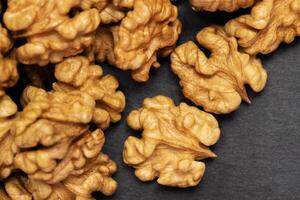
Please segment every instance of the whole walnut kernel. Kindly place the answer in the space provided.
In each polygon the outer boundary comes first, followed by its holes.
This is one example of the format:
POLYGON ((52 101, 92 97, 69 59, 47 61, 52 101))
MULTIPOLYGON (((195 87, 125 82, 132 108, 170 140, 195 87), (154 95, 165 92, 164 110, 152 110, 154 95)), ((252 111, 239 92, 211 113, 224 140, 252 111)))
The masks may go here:
POLYGON ((16 50, 17 59, 24 64, 37 64, 43 66, 49 63, 56 63, 62 61, 63 58, 78 54, 93 43, 95 31, 100 23, 100 18, 99 11, 95 8, 74 12, 74 8, 80 8, 81 0, 70 0, 66 1, 56 0, 38 0, 34 1, 30 0, 10 0, 8 3, 8 8, 4 14, 4 21, 9 30, 16 32, 14 37, 21 38, 26 38, 27 42, 16 50), (71 13, 76 13, 74 17, 69 17, 71 13))
POLYGON ((157 96, 152 98, 148 98, 144 100, 142 108, 132 111, 129 115, 127 121, 129 126, 135 130, 143 130, 141 139, 131 136, 125 141, 123 155, 123 159, 125 163, 135 168, 135 174, 141 181, 151 181, 158 177, 157 183, 164 185, 178 187, 188 187, 197 185, 200 181, 205 171, 205 164, 202 162, 194 161, 217 156, 206 146, 211 146, 217 142, 220 135, 220 131, 217 121, 213 116, 194 107, 189 106, 183 102, 179 106, 175 106, 173 101, 169 98, 164 96, 157 96))
POLYGON ((246 8, 252 6, 255 2, 255 0, 190 0, 190 4, 191 4, 193 9, 203 11, 201 10, 207 11, 214 12, 218 10, 229 12, 232 12, 240 8, 246 8))
POLYGON ((115 66, 123 70, 131 70, 133 79, 141 82, 149 80, 149 71, 152 66, 159 67, 160 65, 157 61, 157 52, 162 49, 167 48, 175 44, 181 32, 181 24, 178 18, 177 8, 168 0, 141 0, 139 1, 134 1, 132 10, 127 13, 126 17, 122 20, 120 25, 112 28, 112 30, 114 41, 115 66))
POLYGON ((14 59, 5 57, 5 54, 11 49, 12 45, 12 43, 8 36, 8 33, 6 29, 1 26, 1 23, 0 26, 0 97, 4 95, 5 93, 4 89, 14 86, 18 80, 19 77, 17 69, 17 63, 14 59))
POLYGON ((228 34, 237 38, 239 44, 243 49, 246 52, 253 55, 260 53, 267 54, 277 49, 281 42, 290 43, 294 40, 295 36, 300 36, 300 0, 259 0, 252 9, 250 14, 240 16, 236 18, 231 20, 225 25, 225 29, 228 34))
POLYGON ((88 58, 81 56, 77 56, 66 59, 62 62, 56 65, 55 70, 55 76, 59 82, 53 84, 53 89, 57 91, 65 92, 72 91, 78 91, 86 93, 92 97, 96 102, 96 106, 94 110, 93 118, 93 122, 97 124, 100 128, 104 129, 108 127, 111 122, 118 122, 121 118, 121 113, 124 109, 126 104, 124 95, 121 91, 117 91, 119 84, 117 80, 114 76, 110 75, 103 76, 103 72, 101 67, 97 65, 91 64, 88 58))
POLYGON ((172 65, 171 66, 173 71, 180 79, 180 85, 182 86, 184 96, 192 101, 196 104, 202 106, 206 111, 219 114, 224 113, 229 113, 237 109, 243 100, 250 103, 244 84, 248 84, 256 92, 260 92, 265 87, 267 79, 267 74, 262 65, 260 60, 243 52, 239 52, 237 42, 234 37, 229 37, 221 27, 212 26, 202 29, 197 35, 197 39, 199 43, 211 51, 209 58, 191 41, 183 44, 175 49, 171 56, 172 65))

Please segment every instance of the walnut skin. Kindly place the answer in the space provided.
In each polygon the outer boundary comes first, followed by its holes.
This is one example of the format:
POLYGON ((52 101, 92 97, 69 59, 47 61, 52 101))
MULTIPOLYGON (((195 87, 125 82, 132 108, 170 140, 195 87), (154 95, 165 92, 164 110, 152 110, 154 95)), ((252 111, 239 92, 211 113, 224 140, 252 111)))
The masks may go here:
POLYGON ((300 0, 259 0, 252 9, 251 14, 241 16, 228 22, 225 27, 226 32, 230 35, 238 38, 238 42, 245 52, 252 55, 259 54, 257 53, 267 54, 277 49, 281 42, 290 43, 294 40, 295 36, 300 36, 300 0))
POLYGON ((107 155, 101 153, 97 158, 90 161, 83 169, 84 173, 74 176, 70 176, 60 183, 52 184, 51 185, 41 181, 30 179, 24 176, 12 177, 5 181, 5 190, 0 190, 0 197, 5 197, 4 200, 8 199, 9 200, 29 199, 40 200, 58 200, 56 199, 67 200, 71 199, 78 200, 91 200, 93 199, 91 195, 92 193, 97 191, 101 192, 106 195, 110 195, 114 193, 116 189, 117 184, 110 176, 115 172, 117 168, 115 163, 109 159, 107 155))
POLYGON ((12 46, 12 43, 9 38, 7 30, 3 28, 0 23, 0 97, 4 95, 5 93, 5 89, 14 85, 15 85, 18 80, 19 76, 17 70, 17 64, 15 60, 11 58, 8 58, 4 57, 4 54, 7 53, 12 46))
POLYGON ((15 155, 18 151, 18 149, 14 143, 13 136, 10 132, 11 127, 16 117, 17 109, 17 108, 16 104, 12 101, 10 97, 6 95, 2 96, 0 96, 0 147, 1 145, 0 154, 1 154, 0 159, 0 179, 6 178, 10 175, 13 168, 14 157, 15 155))
POLYGON ((152 98, 148 98, 144 100, 142 108, 132 111, 129 115, 127 121, 129 126, 135 130, 143 130, 142 139, 131 136, 125 141, 123 155, 123 159, 125 163, 135 168, 135 174, 141 181, 150 181, 156 178, 159 184, 176 187, 188 187, 197 185, 200 181, 205 171, 205 164, 202 162, 194 161, 217 156, 206 146, 211 146, 217 142, 220 135, 220 131, 217 121, 213 116, 187 104, 183 103, 176 107, 170 98, 163 96, 157 96, 152 98))
POLYGON ((191 41, 183 44, 175 49, 171 56, 172 65, 172 70, 180 79, 180 84, 183 88, 183 92, 184 96, 194 102, 194 103, 203 107, 205 111, 211 112, 219 114, 230 113, 238 108, 242 100, 250 103, 244 84, 248 84, 256 92, 260 92, 265 87, 267 79, 267 74, 262 65, 260 60, 246 54, 238 51, 238 47, 236 39, 227 35, 221 27, 214 26, 205 28, 197 34, 197 39, 200 44, 211 51, 211 55, 208 59, 203 52, 191 41))
POLYGON ((193 9, 199 11, 207 11, 214 12, 218 10, 229 12, 232 12, 240 8, 246 8, 251 6, 254 4, 255 0, 190 0, 190 3, 193 9))
POLYGON ((111 122, 118 122, 121 118, 121 113, 125 107, 125 98, 124 94, 120 91, 116 91, 119 86, 119 84, 117 80, 114 76, 110 75, 103 76, 103 72, 101 67, 97 65, 91 64, 87 58, 82 56, 78 56, 76 57, 71 57, 56 65, 55 72, 55 76, 59 82, 55 83, 53 86, 54 90, 59 91, 65 92, 72 91, 80 91, 89 94, 96 102, 96 108, 94 109, 93 122, 97 124, 100 128, 104 129, 108 127, 111 122))
POLYGON ((100 22, 100 16, 98 10, 95 8, 83 10, 81 12, 77 12, 73 18, 69 17, 71 9, 80 7, 81 0, 71 0, 67 1, 55 0, 38 0, 34 1, 30 0, 10 0, 8 3, 8 8, 4 15, 4 21, 9 30, 16 32, 15 38, 26 38, 28 42, 16 49, 17 59, 24 64, 37 64, 42 66, 46 65, 50 62, 55 63, 62 61, 63 58, 81 53, 84 49, 93 43, 94 34, 100 22))
MULTIPOLYGON (((181 31, 181 24, 178 18, 177 7, 171 4, 170 0, 142 0, 140 1, 134 1, 132 10, 127 13, 126 17, 122 20, 120 25, 112 28, 114 43, 115 65, 122 70, 132 70, 132 76, 134 80, 142 82, 149 80, 149 73, 151 66, 158 67, 160 66, 157 60, 157 53, 159 50, 175 45, 181 31)), ((122 2, 118 3, 122 5, 122 2)))

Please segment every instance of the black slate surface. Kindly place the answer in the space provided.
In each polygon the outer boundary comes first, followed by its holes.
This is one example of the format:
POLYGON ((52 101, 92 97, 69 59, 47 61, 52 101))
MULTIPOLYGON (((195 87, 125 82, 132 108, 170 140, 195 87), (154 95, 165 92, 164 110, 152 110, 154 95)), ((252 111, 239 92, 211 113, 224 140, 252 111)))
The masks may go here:
MULTIPOLYGON (((140 107, 144 98, 162 94, 173 98, 178 103, 182 101, 194 105, 184 98, 178 83, 178 78, 171 72, 169 58, 161 60, 162 67, 151 71, 151 79, 143 84, 137 83, 132 80, 128 72, 123 72, 109 66, 104 66, 105 72, 114 74, 120 81, 120 89, 125 92, 127 99, 127 106, 121 122, 114 125, 106 131, 106 142, 104 150, 114 160, 118 163, 119 169, 114 178, 118 181, 119 185, 117 192, 111 197, 96 195, 97 199, 126 200, 230 200, 300 200, 300 114, 299 110, 300 104, 300 43, 298 39, 290 45, 281 45, 277 51, 267 56, 261 56, 263 63, 269 74, 269 78, 267 86, 261 94, 255 94, 248 90, 252 101, 251 105, 242 104, 239 110, 229 115, 223 116, 217 116, 222 130, 221 140, 212 148, 219 158, 211 160, 206 160, 207 168, 205 175, 199 186, 186 189, 169 188, 158 185, 155 181, 148 183, 142 183, 134 175, 134 170, 122 163, 122 147, 126 138, 131 135, 139 137, 140 133, 132 131, 127 127, 125 119, 131 110, 140 107)), ((223 24, 229 19, 246 10, 231 14, 219 12, 215 13, 194 13, 185 0, 177 4, 183 25, 183 32, 179 44, 189 40, 193 40, 197 32, 202 28, 212 23, 217 24, 223 24)))

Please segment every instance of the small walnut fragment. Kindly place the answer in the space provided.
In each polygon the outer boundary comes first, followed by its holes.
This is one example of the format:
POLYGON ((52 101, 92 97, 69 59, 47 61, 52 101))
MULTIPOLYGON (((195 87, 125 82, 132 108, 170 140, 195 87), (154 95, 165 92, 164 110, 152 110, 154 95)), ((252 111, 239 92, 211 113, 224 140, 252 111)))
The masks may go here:
POLYGON ((16 50, 17 59, 24 64, 37 64, 43 66, 49 63, 56 63, 62 61, 63 58, 78 54, 93 43, 95 30, 96 30, 100 22, 100 18, 99 11, 95 8, 80 10, 81 0, 70 0, 66 1, 56 0, 39 0, 35 1, 27 0, 10 0, 8 3, 8 8, 4 14, 4 21, 9 30, 14 31, 17 38, 26 38, 27 42, 16 50), (71 13, 76 15, 74 17, 70 17, 71 13), (76 7, 77 12, 73 12, 76 7))
POLYGON ((17 63, 14 59, 5 57, 5 54, 9 51, 12 46, 12 43, 8 36, 8 33, 6 29, 1 26, 1 23, 0 26, 0 97, 4 95, 5 93, 4 89, 11 87, 17 83, 19 76, 17 70, 17 63))
POLYGON ((125 96, 121 91, 117 91, 119 84, 117 80, 114 76, 110 75, 103 76, 103 72, 101 67, 97 65, 91 64, 87 58, 82 56, 75 57, 71 57, 56 65, 55 72, 55 77, 57 78, 58 82, 53 85, 54 90, 63 92, 74 91, 80 91, 86 93, 92 97, 96 102, 96 107, 94 110, 93 118, 93 122, 97 124, 100 128, 104 129, 108 127, 111 122, 118 122, 121 118, 121 113, 125 107, 125 96))
POLYGON ((240 8, 246 8, 251 6, 254 4, 255 0, 190 0, 190 3, 193 9, 199 11, 207 11, 214 12, 218 10, 229 12, 232 12, 240 8))
POLYGON ((244 51, 250 54, 254 55, 260 53, 267 54, 277 49, 281 42, 290 43, 294 40, 295 36, 300 36, 300 0, 259 0, 251 10, 251 14, 245 15, 240 16, 235 19, 231 20, 226 24, 225 29, 228 34, 237 38, 240 46, 243 47, 244 51))
POLYGON ((5 181, 5 190, 0 191, 0 197, 4 196, 8 200, 30 199, 39 200, 55 200, 59 199, 66 200, 72 199, 77 200, 92 200, 91 192, 101 192, 106 195, 110 195, 114 193, 118 184, 110 177, 117 169, 116 165, 113 161, 109 159, 107 155, 101 153, 101 154, 87 164, 83 170, 84 172, 75 176, 71 176, 67 178, 63 181, 59 183, 53 184, 48 184, 42 181, 38 181, 33 179, 29 179, 24 176, 12 177, 5 181))
POLYGON ((10 132, 11 127, 16 117, 17 109, 17 108, 16 104, 12 101, 10 97, 6 95, 2 96, 0 96, 0 147, 1 145, 0 154, 0 179, 6 178, 10 175, 13 168, 14 157, 15 155, 18 151, 18 149, 14 143, 13 136, 10 132))
POLYGON ((123 159, 125 163, 135 168, 135 174, 141 181, 150 181, 156 178, 158 183, 164 185, 178 187, 188 187, 197 185, 200 181, 205 171, 205 163, 194 160, 201 160, 207 158, 217 156, 206 146, 211 146, 217 142, 220 135, 220 131, 217 121, 213 116, 194 107, 189 106, 183 102, 179 106, 175 106, 173 101, 169 98, 164 96, 157 96, 152 98, 148 98, 144 100, 142 108, 132 111, 129 115, 127 121, 129 126, 135 130, 143 130, 141 139, 130 136, 125 142, 123 154, 123 159))
POLYGON ((208 59, 203 52, 199 49, 195 43, 189 42, 183 44, 175 49, 171 56, 172 66, 172 70, 180 79, 180 84, 183 88, 183 94, 196 104, 202 106, 206 111, 219 114, 224 113, 230 113, 238 108, 242 100, 250 103, 244 84, 248 84, 256 92, 262 91, 266 84, 267 78, 267 74, 262 65, 260 60, 245 53, 239 52, 237 42, 234 37, 229 37, 221 27, 214 26, 205 28, 197 34, 197 39, 200 44, 211 51, 211 55, 208 59))
POLYGON ((159 50, 173 46, 176 42, 181 31, 181 24, 178 18, 177 8, 168 0, 140 0, 142 1, 116 2, 120 5, 124 3, 124 5, 133 3, 132 10, 127 13, 126 17, 122 20, 120 25, 112 28, 112 30, 114 41, 114 47, 115 61, 114 65, 123 70, 132 70, 132 77, 137 81, 147 81, 149 78, 149 71, 152 66, 156 67, 160 66, 157 60, 157 55, 159 50))

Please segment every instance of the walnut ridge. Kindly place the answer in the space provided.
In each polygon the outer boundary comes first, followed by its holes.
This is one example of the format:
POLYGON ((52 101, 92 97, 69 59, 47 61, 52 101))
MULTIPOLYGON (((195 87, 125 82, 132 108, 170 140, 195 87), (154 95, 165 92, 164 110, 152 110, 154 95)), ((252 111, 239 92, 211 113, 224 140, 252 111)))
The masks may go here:
POLYGON ((190 0, 190 3, 193 9, 199 11, 203 11, 201 10, 207 11, 214 12, 218 10, 230 12, 232 12, 240 8, 245 8, 253 5, 255 1, 256 0, 190 0))

